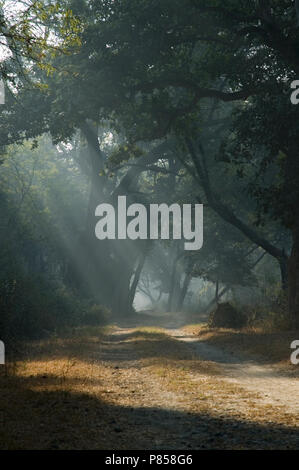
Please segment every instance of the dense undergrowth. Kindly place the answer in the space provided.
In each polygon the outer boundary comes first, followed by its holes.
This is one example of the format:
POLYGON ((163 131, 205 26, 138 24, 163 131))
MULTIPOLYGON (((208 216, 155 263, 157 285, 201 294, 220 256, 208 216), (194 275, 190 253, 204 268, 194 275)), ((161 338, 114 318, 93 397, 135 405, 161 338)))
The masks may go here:
POLYGON ((105 325, 109 319, 110 313, 106 308, 96 303, 90 299, 80 299, 79 296, 61 284, 49 281, 41 276, 23 276, 19 275, 10 277, 0 280, 0 309, 1 313, 0 320, 1 339, 7 344, 22 340, 42 338, 54 333, 63 331, 64 328, 86 325, 105 325))

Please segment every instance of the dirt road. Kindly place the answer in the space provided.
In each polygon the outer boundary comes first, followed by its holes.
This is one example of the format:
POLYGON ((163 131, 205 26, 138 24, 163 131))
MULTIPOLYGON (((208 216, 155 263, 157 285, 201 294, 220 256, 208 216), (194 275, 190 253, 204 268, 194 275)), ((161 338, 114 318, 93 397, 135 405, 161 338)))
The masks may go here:
POLYGON ((94 449, 117 450, 162 449, 166 450, 221 449, 299 449, 298 392, 298 379, 281 375, 272 367, 226 353, 220 349, 208 345, 186 332, 178 322, 166 323, 147 317, 147 321, 119 324, 103 336, 98 336, 97 329, 91 329, 78 336, 79 332, 69 338, 58 338, 38 344, 27 361, 18 365, 17 373, 10 377, 0 377, 0 449, 94 449))
POLYGON ((268 365, 260 364, 248 358, 243 358, 237 355, 228 353, 222 349, 208 345, 182 330, 168 330, 168 334, 180 341, 187 343, 197 358, 203 361, 211 361, 219 365, 225 381, 229 381, 247 390, 258 393, 259 397, 259 402, 266 405, 270 404, 288 411, 298 416, 299 423, 299 383, 298 379, 282 376, 280 371, 268 365))
POLYGON ((215 448, 226 449, 252 449, 299 448, 298 380, 279 376, 274 368, 232 356, 217 348, 209 346, 189 335, 182 329, 158 329, 147 327, 143 328, 120 328, 115 331, 106 344, 106 356, 116 369, 112 386, 116 403, 122 406, 131 407, 133 421, 122 423, 123 443, 126 447, 126 430, 134 428, 134 423, 138 423, 140 431, 136 443, 142 438, 144 448, 185 449, 215 448))

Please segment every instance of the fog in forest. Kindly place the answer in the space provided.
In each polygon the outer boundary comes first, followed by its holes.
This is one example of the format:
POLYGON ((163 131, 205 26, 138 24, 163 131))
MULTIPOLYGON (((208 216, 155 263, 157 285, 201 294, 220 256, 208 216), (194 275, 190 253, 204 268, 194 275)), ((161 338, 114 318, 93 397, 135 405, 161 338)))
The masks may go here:
MULTIPOLYGON (((298 124, 299 55, 298 2, 273 1, 137 0, 73 0, 34 2, 0 1, 0 338, 3 349, 0 370, 0 402, 3 397, 12 441, 0 433, 0 448, 92 448, 129 449, 136 436, 136 449, 163 448, 270 449, 298 447, 297 398, 292 406, 276 374, 288 381, 298 399, 299 253, 299 195, 298 124), (112 431, 108 436, 89 428, 84 432, 83 418, 69 411, 69 430, 78 426, 78 437, 67 437, 63 430, 56 439, 47 430, 38 435, 39 415, 34 416, 28 442, 20 430, 28 420, 37 398, 27 394, 53 394, 53 403, 60 403, 56 417, 67 413, 59 393, 65 393, 76 410, 76 393, 80 394, 86 409, 95 414, 100 402, 108 414, 100 428, 112 431), (161 440, 149 414, 151 437, 130 430, 149 407, 167 424, 161 440), (18 421, 8 419, 10 405, 5 391, 8 377, 15 394, 14 403, 29 395, 28 415, 18 421), (184 438, 186 428, 196 429, 197 418, 208 415, 214 420, 195 442, 196 432, 184 438), (260 369, 259 376, 279 381, 260 384, 257 371, 246 369, 248 360, 268 369, 260 369), (233 411, 224 400, 235 393, 240 398, 233 411), (176 397, 168 410, 166 389, 176 397), (119 393, 119 383, 137 397, 119 393), (129 406, 138 413, 135 421, 126 413, 129 406), (270 433, 254 441, 253 434, 260 436, 265 425, 270 433), (191 390, 198 379, 207 385, 191 390), (243 410, 245 399, 257 402, 243 410), (269 405, 269 422, 262 411, 269 405), (191 400, 201 392, 202 402, 191 400), (221 436, 223 422, 229 431, 221 436), (177 429, 172 422, 176 419, 182 423, 177 429), (234 421, 240 433, 232 431, 234 421)), ((46 421, 53 414, 45 410, 46 421)))

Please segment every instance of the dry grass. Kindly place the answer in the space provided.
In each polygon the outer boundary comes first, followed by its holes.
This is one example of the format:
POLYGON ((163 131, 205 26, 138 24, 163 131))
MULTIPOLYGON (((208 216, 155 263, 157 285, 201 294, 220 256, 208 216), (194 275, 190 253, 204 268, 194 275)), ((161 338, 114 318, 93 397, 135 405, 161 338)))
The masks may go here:
POLYGON ((2 370, 0 377, 0 424, 1 422, 0 443, 0 449, 32 449, 79 448, 105 448, 105 417, 102 422, 102 411, 103 406, 102 397, 105 390, 102 377, 103 368, 98 358, 98 352, 99 346, 107 330, 102 328, 84 328, 62 338, 53 338, 45 341, 33 342, 27 345, 27 359, 15 363, 14 370, 10 369, 11 374, 7 377, 2 370), (99 419, 103 428, 102 437, 99 441, 95 431, 99 419), (94 428, 90 427, 90 422, 94 422, 94 428))
MULTIPOLYGON (((66 336, 31 344, 26 360, 18 361, 15 373, 8 377, 0 376, 0 449, 109 449, 200 448, 204 444, 204 448, 271 448, 273 438, 258 444, 249 444, 256 432, 265 437, 273 431, 282 443, 284 434, 296 426, 296 417, 290 415, 280 408, 260 404, 256 395, 224 380, 217 365, 194 358, 188 346, 170 337, 160 328, 141 328, 125 330, 88 328, 66 336), (191 431, 198 428, 199 424, 204 427, 200 437, 191 431), (224 428, 229 434, 226 441, 223 436, 224 428), (218 433, 219 437, 211 439, 213 433, 218 433), (190 428, 190 435, 184 437, 186 433, 190 428)), ((204 331, 205 338, 212 337, 211 333, 204 331)))
MULTIPOLYGON (((290 415, 277 407, 267 405, 267 414, 264 404, 258 404, 258 394, 250 392, 224 379, 221 374, 221 369, 219 365, 208 361, 201 361, 194 357, 186 344, 178 342, 160 331, 154 342, 137 342, 136 347, 142 357, 145 350, 149 359, 142 359, 142 364, 152 376, 157 376, 163 383, 163 388, 181 395, 181 402, 184 406, 197 413, 208 413, 212 415, 226 414, 245 421, 273 422, 282 423, 286 425, 298 425, 297 417, 290 415)), ((144 330, 144 339, 147 337, 144 330)), ((141 338, 137 330, 138 337, 141 338)))
POLYGON ((217 347, 222 348, 229 352, 243 356, 247 356, 258 361, 274 365, 288 371, 294 375, 299 375, 299 367, 291 364, 290 359, 291 352, 290 345, 292 341, 299 338, 299 330, 275 332, 266 332, 261 329, 255 328, 245 328, 240 330, 236 330, 219 328, 211 328, 206 325, 198 325, 194 324, 184 328, 189 333, 198 336, 200 340, 217 347))

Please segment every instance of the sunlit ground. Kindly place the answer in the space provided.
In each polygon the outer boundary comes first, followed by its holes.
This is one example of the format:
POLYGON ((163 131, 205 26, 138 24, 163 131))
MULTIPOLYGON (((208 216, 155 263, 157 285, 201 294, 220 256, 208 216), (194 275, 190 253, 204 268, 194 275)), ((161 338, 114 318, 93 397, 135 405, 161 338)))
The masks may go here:
MULTIPOLYGON (((198 359, 188 345, 168 335, 168 331, 160 327, 148 326, 121 328, 115 325, 107 329, 89 328, 74 331, 73 335, 37 342, 27 347, 28 358, 17 363, 15 369, 9 368, 7 378, 3 374, 0 379, 1 409, 0 448, 6 449, 206 449, 298 448, 298 416, 280 406, 266 405, 259 395, 225 379, 221 364, 198 359)), ((219 343, 219 338, 225 334, 219 331, 214 338, 219 343)), ((198 326, 187 327, 193 331, 198 326)))

